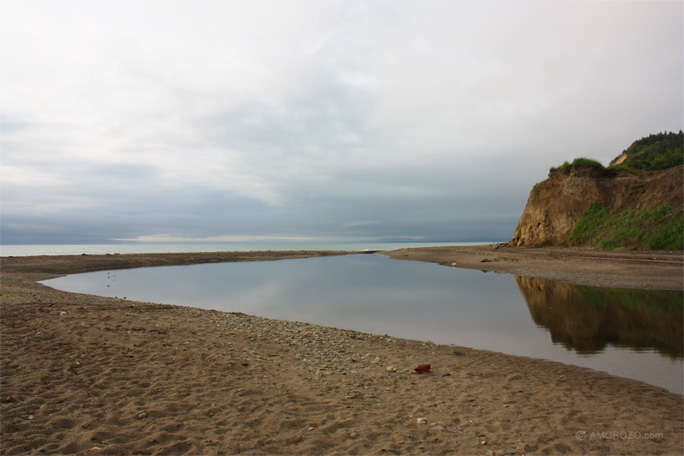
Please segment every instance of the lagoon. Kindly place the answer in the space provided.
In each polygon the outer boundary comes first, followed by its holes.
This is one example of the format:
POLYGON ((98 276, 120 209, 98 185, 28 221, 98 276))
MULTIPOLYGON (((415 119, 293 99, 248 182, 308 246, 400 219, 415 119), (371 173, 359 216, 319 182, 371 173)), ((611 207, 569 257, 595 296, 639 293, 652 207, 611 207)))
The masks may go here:
POLYGON ((394 260, 378 255, 350 255, 344 256, 258 262, 248 262, 159 267, 86 273, 47 280, 45 284, 61 290, 144 301, 174 304, 311 323, 391 336, 450 344, 557 361, 590 368, 660 386, 679 394, 683 394, 682 292, 607 289, 575 286, 558 282, 440 266, 435 264, 394 260))

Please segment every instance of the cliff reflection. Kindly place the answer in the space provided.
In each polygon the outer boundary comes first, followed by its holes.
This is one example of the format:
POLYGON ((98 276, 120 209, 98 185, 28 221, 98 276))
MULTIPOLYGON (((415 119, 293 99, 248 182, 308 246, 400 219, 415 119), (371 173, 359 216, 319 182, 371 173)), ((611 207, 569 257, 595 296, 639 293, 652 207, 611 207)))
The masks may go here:
POLYGON ((683 322, 684 294, 680 291, 664 291, 602 288, 574 285, 548 280, 516 276, 516 280, 534 321, 537 325, 550 330, 552 341, 583 354, 598 353, 609 344, 637 349, 654 349, 667 357, 683 358, 683 322))

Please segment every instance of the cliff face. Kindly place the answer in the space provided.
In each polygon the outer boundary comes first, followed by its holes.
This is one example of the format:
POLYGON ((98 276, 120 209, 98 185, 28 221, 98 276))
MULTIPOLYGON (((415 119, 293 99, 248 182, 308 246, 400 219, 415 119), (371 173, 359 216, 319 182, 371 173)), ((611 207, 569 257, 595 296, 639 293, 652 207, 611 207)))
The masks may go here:
POLYGON ((547 180, 535 186, 530 193, 528 200, 513 237, 509 244, 513 246, 539 247, 549 245, 567 245, 568 238, 578 220, 593 202, 600 201, 603 207, 613 210, 622 209, 645 211, 666 203, 675 208, 682 208, 684 200, 684 166, 676 167, 640 175, 633 175, 623 171, 585 167, 572 167, 551 171, 547 180))

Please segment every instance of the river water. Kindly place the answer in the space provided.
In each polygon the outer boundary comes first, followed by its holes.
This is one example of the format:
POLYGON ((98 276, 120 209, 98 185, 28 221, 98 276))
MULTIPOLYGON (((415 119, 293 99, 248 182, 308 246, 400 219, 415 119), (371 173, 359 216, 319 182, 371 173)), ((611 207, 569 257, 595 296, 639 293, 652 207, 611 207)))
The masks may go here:
POLYGON ((469 347, 551 360, 590 368, 660 386, 679 394, 683 394, 683 295, 681 291, 654 291, 596 288, 496 273, 446 267, 428 263, 392 260, 379 255, 351 255, 345 256, 272 261, 160 267, 85 273, 44 281, 47 285, 67 291, 244 313, 271 318, 306 322, 372 333, 469 347))

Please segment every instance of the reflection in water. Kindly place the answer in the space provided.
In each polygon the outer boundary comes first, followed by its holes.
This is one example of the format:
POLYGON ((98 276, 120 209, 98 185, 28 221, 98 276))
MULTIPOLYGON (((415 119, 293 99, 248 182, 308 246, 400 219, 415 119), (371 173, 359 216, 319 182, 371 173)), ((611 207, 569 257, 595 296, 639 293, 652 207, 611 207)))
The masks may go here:
POLYGON ((549 329, 553 343, 559 343, 582 354, 600 353, 609 344, 640 350, 653 349, 666 356, 677 359, 683 357, 683 293, 679 291, 651 291, 628 289, 600 288, 568 284, 549 280, 524 277, 516 277, 519 288, 526 300, 531 315, 536 325, 549 329))
POLYGON ((318 324, 379 334, 465 346, 574 364, 648 382, 682 394, 682 295, 649 291, 604 290, 525 278, 518 278, 505 274, 483 274, 479 271, 444 267, 434 264, 393 260, 377 255, 342 256, 265 262, 231 263, 160 267, 78 274, 49 280, 44 283, 62 290, 111 296, 125 296, 132 300, 196 306, 203 308, 318 324), (549 330, 555 343, 550 344, 549 330))

